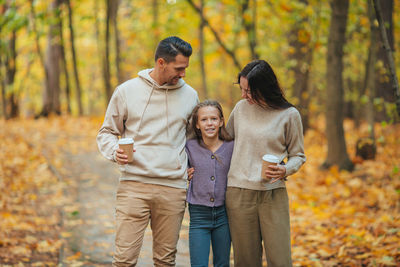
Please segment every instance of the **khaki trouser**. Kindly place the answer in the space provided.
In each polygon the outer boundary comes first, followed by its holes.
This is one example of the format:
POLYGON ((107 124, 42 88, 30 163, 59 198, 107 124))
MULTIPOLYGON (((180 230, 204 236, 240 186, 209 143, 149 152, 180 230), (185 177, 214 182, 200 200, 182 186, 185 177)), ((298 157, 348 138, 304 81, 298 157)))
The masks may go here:
POLYGON ((113 262, 113 266, 136 266, 143 240, 145 230, 150 220, 153 238, 153 256, 154 266, 175 266, 176 247, 179 237, 179 233, 185 209, 186 190, 182 189, 158 185, 147 184, 131 181, 121 181, 118 187, 116 209, 116 238, 115 243, 116 247, 113 262))
POLYGON ((262 241, 264 241, 265 250, 268 267, 287 267, 292 266, 291 254, 290 225, 288 197, 286 188, 280 188, 271 190, 263 191, 252 190, 232 187, 228 187, 226 194, 226 206, 230 228, 232 241, 234 252, 234 259, 235 267, 262 267, 262 241))

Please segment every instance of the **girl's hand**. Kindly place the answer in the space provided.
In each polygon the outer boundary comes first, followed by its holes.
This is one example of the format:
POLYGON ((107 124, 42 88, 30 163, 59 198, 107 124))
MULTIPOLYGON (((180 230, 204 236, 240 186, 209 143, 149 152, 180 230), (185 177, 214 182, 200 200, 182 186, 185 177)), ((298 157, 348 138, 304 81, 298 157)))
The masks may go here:
POLYGON ((266 176, 267 179, 271 179, 272 180, 268 183, 274 183, 279 180, 282 179, 284 179, 286 174, 286 168, 282 165, 270 165, 265 172, 266 176))
POLYGON ((194 172, 194 168, 193 167, 188 169, 187 168, 188 178, 186 178, 190 181, 193 177, 194 172))

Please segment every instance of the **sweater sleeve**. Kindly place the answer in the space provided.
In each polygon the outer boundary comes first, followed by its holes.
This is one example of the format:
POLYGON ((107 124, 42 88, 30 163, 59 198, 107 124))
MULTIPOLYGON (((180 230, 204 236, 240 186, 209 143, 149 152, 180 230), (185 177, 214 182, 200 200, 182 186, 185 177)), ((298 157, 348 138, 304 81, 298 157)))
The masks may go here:
POLYGON ((112 96, 107 109, 102 127, 100 129, 97 136, 97 141, 98 147, 102 155, 108 160, 115 161, 115 153, 118 146, 118 137, 122 135, 124 130, 124 123, 126 119, 127 114, 127 110, 126 103, 119 88, 117 88, 112 96))
POLYGON ((190 168, 192 167, 191 163, 192 161, 189 147, 188 146, 188 141, 185 146, 185 150, 188 157, 188 167, 186 168, 190 168))
POLYGON ((285 132, 287 152, 288 152, 288 161, 286 165, 286 175, 288 176, 293 174, 299 170, 299 168, 305 163, 306 159, 304 152, 304 143, 303 130, 302 126, 301 117, 298 111, 294 109, 294 112, 289 113, 289 120, 285 132))
POLYGON ((234 115, 236 108, 236 106, 232 111, 229 117, 226 127, 226 129, 228 133, 233 139, 235 138, 234 123, 234 115))

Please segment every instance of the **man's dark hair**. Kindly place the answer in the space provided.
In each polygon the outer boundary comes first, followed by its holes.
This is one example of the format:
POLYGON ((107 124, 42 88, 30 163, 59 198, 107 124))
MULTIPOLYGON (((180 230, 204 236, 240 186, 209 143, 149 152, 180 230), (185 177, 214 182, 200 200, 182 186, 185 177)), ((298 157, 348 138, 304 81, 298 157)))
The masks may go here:
POLYGON ((186 57, 190 57, 192 53, 192 49, 191 45, 187 42, 175 36, 171 36, 164 39, 158 44, 155 55, 155 60, 156 62, 158 58, 163 58, 166 62, 170 62, 175 61, 175 57, 179 54, 181 54, 186 57))

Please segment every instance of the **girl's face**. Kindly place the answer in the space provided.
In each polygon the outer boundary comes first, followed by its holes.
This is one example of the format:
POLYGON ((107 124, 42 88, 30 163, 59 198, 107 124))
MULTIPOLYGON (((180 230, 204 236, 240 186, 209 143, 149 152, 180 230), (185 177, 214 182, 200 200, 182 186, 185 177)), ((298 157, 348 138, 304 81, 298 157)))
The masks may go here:
POLYGON ((252 98, 251 93, 248 82, 247 78, 242 76, 241 78, 240 76, 240 82, 241 96, 242 98, 247 100, 249 104, 253 104, 255 103, 253 99, 252 98))
POLYGON ((222 128, 223 122, 223 121, 220 116, 219 110, 215 107, 211 106, 207 106, 199 108, 198 113, 198 120, 196 124, 196 128, 200 130, 202 135, 203 139, 209 139, 218 138, 219 130, 221 126, 222 128))

